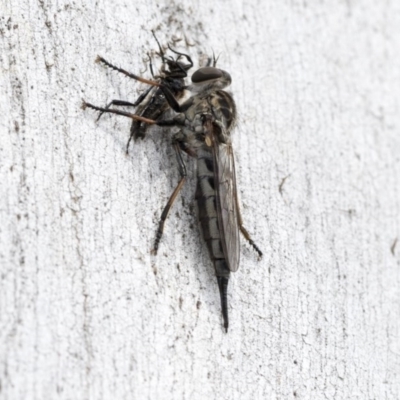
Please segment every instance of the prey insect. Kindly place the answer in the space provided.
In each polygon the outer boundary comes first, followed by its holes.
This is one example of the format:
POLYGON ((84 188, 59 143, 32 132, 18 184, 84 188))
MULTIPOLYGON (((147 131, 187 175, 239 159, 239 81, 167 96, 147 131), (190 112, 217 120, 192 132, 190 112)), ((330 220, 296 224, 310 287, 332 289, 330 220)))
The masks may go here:
MULTIPOLYGON (((156 76, 154 74, 150 55, 148 55, 151 74, 158 82, 167 87, 178 101, 184 94, 185 88, 185 79, 189 70, 193 67, 193 63, 190 56, 179 52, 173 49, 168 45, 169 50, 178 56, 175 58, 166 56, 153 30, 152 33, 157 43, 162 64, 160 74, 156 76), (186 58, 186 62, 179 61, 182 57, 186 58)), ((106 105, 105 109, 108 109, 112 106, 122 106, 137 107, 134 114, 150 119, 156 120, 170 107, 166 99, 163 90, 158 87, 151 86, 143 93, 142 93, 134 103, 122 100, 113 100, 106 105)), ((126 153, 128 153, 131 140, 135 141, 139 138, 143 139, 146 135, 148 125, 138 120, 133 120, 131 125, 130 136, 126 148, 126 153)), ((100 62, 113 69, 124 74, 129 77, 137 79, 126 71, 111 64, 99 55, 96 61, 100 62)), ((103 114, 102 111, 98 117, 98 121, 103 114)))
POLYGON ((161 90, 170 108, 176 112, 171 118, 165 118, 163 114, 156 120, 118 110, 98 107, 85 102, 82 107, 124 116, 145 124, 178 128, 172 135, 172 145, 177 157, 180 179, 162 213, 153 250, 157 252, 167 216, 187 177, 186 169, 182 154, 184 152, 197 159, 197 185, 195 198, 198 206, 198 213, 204 239, 207 245, 209 254, 213 262, 219 288, 224 327, 227 332, 229 324, 227 296, 230 273, 238 270, 240 257, 240 248, 239 237, 241 232, 261 258, 262 252, 253 241, 244 226, 240 212, 236 184, 234 157, 231 139, 231 132, 236 122, 236 107, 232 96, 224 90, 232 82, 229 73, 215 67, 206 66, 199 69, 191 76, 192 84, 186 88, 191 91, 192 96, 182 104, 178 102, 169 86, 157 81, 149 81, 139 77, 134 78, 161 90))

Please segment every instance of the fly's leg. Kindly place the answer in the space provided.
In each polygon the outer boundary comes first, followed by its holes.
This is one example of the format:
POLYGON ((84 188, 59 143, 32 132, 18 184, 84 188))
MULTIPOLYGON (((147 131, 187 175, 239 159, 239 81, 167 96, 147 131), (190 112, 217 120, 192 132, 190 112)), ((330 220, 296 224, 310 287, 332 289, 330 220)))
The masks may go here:
POLYGON ((152 60, 150 55, 149 53, 147 54, 149 58, 149 63, 150 71, 152 75, 153 79, 155 79, 155 77, 153 69, 152 60))
MULTIPOLYGON (((94 105, 83 101, 82 105, 82 109, 90 108, 100 112, 101 114, 106 113, 110 113, 127 117, 135 121, 137 121, 151 125, 155 124, 159 126, 173 126, 184 125, 184 119, 179 115, 172 119, 162 120, 164 119, 154 120, 150 119, 134 114, 123 111, 112 109, 100 107, 94 105)), ((126 154, 128 154, 128 150, 130 142, 133 136, 131 132, 131 135, 128 141, 126 149, 126 154)), ((189 151, 182 147, 182 149, 190 154, 189 151)))
MULTIPOLYGON (((112 100, 112 101, 108 103, 105 107, 105 109, 109 109, 112 105, 119 106, 129 106, 134 107, 135 105, 136 104, 132 103, 126 101, 120 100, 112 100)), ((100 112, 98 117, 96 121, 97 121, 100 119, 104 112, 100 112)))
MULTIPOLYGON (((138 97, 138 99, 133 103, 127 101, 119 100, 113 100, 107 104, 104 108, 107 109, 114 105, 116 106, 120 106, 137 107, 146 97, 152 89, 152 87, 150 87, 138 97)), ((100 119, 104 112, 101 112, 98 117, 97 121, 100 119)))
MULTIPOLYGON (((137 121, 133 120, 132 123, 131 127, 130 134, 126 147, 126 151, 125 152, 127 156, 129 153, 129 145, 133 138, 135 138, 135 140, 139 137, 136 132, 136 130, 139 130, 141 126, 141 122, 136 120, 137 121)), ((144 134, 142 137, 143 140, 144 136, 144 134)))
MULTIPOLYGON (((149 84, 153 86, 158 86, 158 82, 151 81, 140 77, 125 70, 115 66, 100 56, 97 56, 96 62, 100 62, 113 69, 124 74, 125 75, 141 82, 149 84)), ((149 93, 153 87, 150 87, 143 93, 139 96, 137 100, 133 103, 121 100, 113 100, 108 104, 106 105, 105 110, 109 109, 112 105, 121 106, 126 106, 137 107, 146 97, 149 93)), ((105 111, 101 111, 97 119, 98 121, 105 111)))
POLYGON ((127 117, 131 119, 152 125, 157 124, 155 125, 162 126, 180 126, 178 125, 184 126, 184 118, 183 114, 178 115, 171 119, 167 119, 165 120, 161 119, 155 120, 147 118, 134 114, 123 111, 112 109, 108 109, 101 107, 96 106, 90 103, 83 101, 81 107, 84 111, 87 107, 97 111, 105 113, 110 113, 127 117))
MULTIPOLYGON (((134 120, 133 124, 136 122, 142 122, 146 123, 150 125, 158 123, 157 122, 157 121, 126 112, 114 109, 99 107, 83 101, 82 104, 81 108, 83 109, 90 108, 100 112, 100 116, 96 119, 98 120, 102 114, 106 113, 110 113, 123 116, 130 118, 134 120)), ((128 150, 130 142, 133 136, 132 132, 127 143, 126 150, 126 154, 128 154, 128 150)), ((162 123, 162 121, 159 122, 162 123)))
POLYGON ((163 233, 165 222, 167 218, 169 212, 172 206, 183 186, 186 180, 187 175, 186 168, 184 162, 182 158, 180 146, 178 142, 174 142, 173 145, 177 158, 178 163, 178 167, 181 178, 178 184, 174 190, 167 203, 162 213, 157 231, 153 250, 152 251, 153 254, 157 254, 158 249, 161 238, 163 233))
MULTIPOLYGON (((180 57, 185 57, 189 63, 189 64, 185 66, 187 70, 193 67, 193 62, 190 56, 184 53, 181 53, 171 48, 169 44, 168 43, 168 47, 170 50, 171 51, 179 56, 176 61, 178 61, 180 57)), ((183 74, 183 77, 187 77, 187 71, 177 62, 176 64, 181 70, 183 74)))
MULTIPOLYGON (((158 124, 158 122, 154 120, 142 117, 138 115, 133 114, 123 111, 112 109, 108 109, 101 107, 99 107, 83 101, 82 105, 82 109, 90 108, 103 113, 110 113, 127 117, 137 121, 140 121, 151 125, 154 124, 158 124)), ((160 121, 161 123, 164 121, 160 121)))
POLYGON ((193 62, 190 56, 184 53, 179 52, 171 48, 171 47, 168 43, 168 48, 174 53, 178 55, 186 58, 190 65, 191 68, 193 66, 193 62))
POLYGON ((242 221, 239 226, 239 228, 241 232, 245 238, 258 254, 260 258, 264 255, 263 254, 259 248, 254 242, 251 238, 248 232, 242 224, 242 221))
POLYGON ((104 64, 110 68, 127 76, 135 80, 139 81, 143 83, 149 84, 153 86, 159 86, 161 85, 157 82, 143 78, 137 75, 133 74, 129 72, 110 63, 102 57, 97 55, 96 62, 100 62, 104 64))
POLYGON ((160 44, 156 36, 154 31, 152 29, 151 33, 152 31, 153 36, 155 39, 159 48, 159 54, 161 58, 163 63, 165 63, 165 60, 164 53, 160 44))
POLYGON ((172 92, 169 87, 161 83, 143 78, 129 72, 125 70, 115 66, 107 61, 103 57, 98 56, 96 60, 97 62, 101 62, 113 69, 124 74, 125 75, 140 82, 148 84, 152 86, 159 87, 163 92, 171 108, 178 113, 182 111, 180 105, 172 92))
MULTIPOLYGON (((181 146, 184 151, 186 151, 183 147, 184 143, 180 143, 178 140, 174 140, 173 146, 176 153, 178 163, 178 167, 181 177, 180 181, 170 197, 162 213, 157 232, 154 246, 153 253, 157 254, 159 243, 163 232, 166 219, 171 208, 176 198, 183 186, 186 180, 187 174, 185 165, 181 155, 181 146)), ((83 102, 82 107, 84 109, 88 107, 97 111, 110 113, 123 116, 152 125, 153 124, 160 126, 175 126, 184 125, 184 118, 177 116, 175 118, 167 120, 158 120, 156 121, 123 111, 112 109, 107 109, 95 106, 89 103, 83 102)))
POLYGON ((237 220, 239 228, 244 237, 258 254, 260 258, 261 258, 263 254, 259 248, 254 242, 251 238, 250 235, 246 229, 243 225, 243 222, 240 210, 237 192, 235 194, 235 198, 237 213, 237 220))

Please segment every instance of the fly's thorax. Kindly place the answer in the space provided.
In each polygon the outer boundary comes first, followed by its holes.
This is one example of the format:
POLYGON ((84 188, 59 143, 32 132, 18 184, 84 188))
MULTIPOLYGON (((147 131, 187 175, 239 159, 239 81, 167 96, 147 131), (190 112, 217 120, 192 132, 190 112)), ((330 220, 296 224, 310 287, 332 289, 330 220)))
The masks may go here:
POLYGON ((187 125, 192 127, 198 131, 199 127, 203 122, 203 117, 206 115, 212 115, 214 121, 218 121, 218 125, 229 132, 234 126, 236 119, 236 105, 231 95, 227 92, 221 90, 217 90, 195 96, 190 99, 191 104, 185 112, 185 116, 187 120, 187 125))
POLYGON ((219 143, 230 144, 230 132, 235 123, 236 117, 236 108, 234 100, 230 94, 222 90, 211 90, 211 91, 200 93, 188 99, 182 106, 185 111, 180 115, 184 121, 184 127, 173 137, 179 142, 184 142, 188 150, 193 154, 198 154, 200 149, 206 150, 204 151, 211 153, 209 137, 206 132, 205 119, 210 116, 215 140, 219 143))
POLYGON ((219 121, 226 130, 229 131, 234 127, 236 120, 237 114, 236 110, 236 106, 233 98, 227 91, 219 90, 212 93, 210 97, 210 102, 212 107, 212 111, 214 116, 217 121, 219 121))
POLYGON ((194 96, 196 97, 190 99, 192 105, 183 114, 185 119, 184 126, 181 130, 180 135, 181 135, 180 140, 184 140, 188 145, 191 148, 197 153, 197 150, 205 145, 204 140, 204 135, 203 116, 211 113, 211 108, 207 98, 200 97, 194 96))
POLYGON ((190 155, 197 158, 200 150, 205 146, 204 139, 204 134, 201 132, 202 129, 201 125, 195 125, 192 121, 185 120, 185 126, 179 128, 179 130, 173 134, 173 141, 180 143, 182 148, 190 155), (198 127, 197 131, 201 131, 197 133, 196 131, 196 126, 198 127))
POLYGON ((204 94, 201 95, 196 95, 189 99, 190 103, 190 106, 185 112, 186 119, 188 120, 188 124, 192 123, 197 124, 196 118, 197 119, 201 118, 202 115, 210 113, 211 109, 209 101, 209 95, 205 96, 204 94))

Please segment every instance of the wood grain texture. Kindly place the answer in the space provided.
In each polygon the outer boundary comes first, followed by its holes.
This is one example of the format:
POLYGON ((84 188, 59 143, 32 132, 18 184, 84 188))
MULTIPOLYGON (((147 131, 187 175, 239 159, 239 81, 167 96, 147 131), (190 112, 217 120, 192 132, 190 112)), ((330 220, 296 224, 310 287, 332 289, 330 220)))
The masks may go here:
POLYGON ((400 4, 397 0, 316 2, 310 1, 115 1, 59 2, 3 0, 0 10, 0 399, 238 399, 399 399, 400 393, 400 4), (157 48, 149 30, 156 29, 162 43, 184 34, 192 46, 187 49, 198 63, 199 53, 221 53, 219 66, 231 73, 240 120, 233 139, 244 223, 265 255, 261 262, 242 240, 241 267, 231 280, 229 297, 231 322, 229 334, 223 333, 217 284, 208 255, 200 236, 194 206, 195 175, 192 161, 188 160, 189 181, 169 217, 157 258, 150 253, 161 211, 179 177, 167 130, 153 129, 147 140, 135 144, 127 158, 124 153, 131 121, 107 115, 96 125, 94 112, 80 110, 81 98, 101 106, 111 99, 135 100, 144 87, 94 63, 97 53, 125 69, 151 77, 146 67, 146 52, 157 48))

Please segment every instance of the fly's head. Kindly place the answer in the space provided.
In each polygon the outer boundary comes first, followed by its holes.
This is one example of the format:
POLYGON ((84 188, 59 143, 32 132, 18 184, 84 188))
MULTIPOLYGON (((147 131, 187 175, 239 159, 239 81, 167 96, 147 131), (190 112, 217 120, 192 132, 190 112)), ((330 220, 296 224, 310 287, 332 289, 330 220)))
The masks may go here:
POLYGON ((195 72, 191 77, 192 83, 191 89, 195 91, 214 90, 223 89, 231 84, 231 77, 229 73, 220 69, 213 67, 202 67, 195 72))

